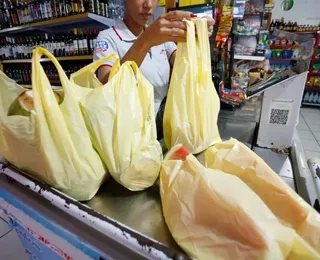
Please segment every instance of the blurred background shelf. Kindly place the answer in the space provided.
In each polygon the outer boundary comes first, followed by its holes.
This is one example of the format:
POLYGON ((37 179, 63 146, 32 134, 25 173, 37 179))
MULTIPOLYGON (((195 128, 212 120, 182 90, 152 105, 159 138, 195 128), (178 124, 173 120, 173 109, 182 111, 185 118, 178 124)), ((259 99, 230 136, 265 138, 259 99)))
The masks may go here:
POLYGON ((236 55, 238 54, 234 55, 234 59, 239 60, 244 60, 259 61, 264 61, 265 59, 265 57, 263 56, 258 56, 242 55, 236 55))
POLYGON ((302 106, 303 105, 309 106, 320 107, 320 104, 314 103, 302 102, 302 106))
MULTIPOLYGON (((92 60, 93 58, 93 56, 91 55, 83 55, 81 56, 71 56, 57 57, 55 58, 59 61, 68 61, 85 60, 92 60)), ((17 63, 31 63, 32 61, 32 59, 17 59, 13 60, 2 60, 1 62, 2 64, 17 63)), ((39 61, 43 62, 47 62, 50 61, 50 60, 46 58, 43 58, 39 61)))
POLYGON ((297 61, 297 59, 295 58, 271 58, 268 60, 273 61, 297 61))
POLYGON ((79 14, 63 17, 47 20, 39 22, 32 23, 16 27, 9 28, 1 30, 0 29, 0 34, 12 34, 24 32, 33 30, 42 29, 47 29, 59 26, 69 26, 75 24, 91 22, 98 22, 105 25, 109 27, 113 26, 115 24, 115 20, 98 15, 90 13, 81 13, 83 14, 79 14))

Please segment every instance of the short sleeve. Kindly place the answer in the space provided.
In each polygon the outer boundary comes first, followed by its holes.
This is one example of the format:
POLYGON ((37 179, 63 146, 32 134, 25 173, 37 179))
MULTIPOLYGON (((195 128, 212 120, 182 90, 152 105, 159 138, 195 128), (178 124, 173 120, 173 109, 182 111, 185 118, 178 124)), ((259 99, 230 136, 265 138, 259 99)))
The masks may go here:
POLYGON ((177 49, 177 45, 173 42, 168 42, 166 43, 165 44, 166 51, 167 53, 167 57, 169 61, 172 55, 177 49))
MULTIPOLYGON (((108 56, 112 54, 116 54, 119 55, 117 52, 112 40, 110 36, 106 31, 101 31, 103 32, 100 32, 97 38, 96 45, 94 50, 93 61, 96 61, 104 57, 108 56)), ((107 61, 102 65, 107 65, 111 66, 114 64, 114 60, 109 60, 111 61, 107 61)))

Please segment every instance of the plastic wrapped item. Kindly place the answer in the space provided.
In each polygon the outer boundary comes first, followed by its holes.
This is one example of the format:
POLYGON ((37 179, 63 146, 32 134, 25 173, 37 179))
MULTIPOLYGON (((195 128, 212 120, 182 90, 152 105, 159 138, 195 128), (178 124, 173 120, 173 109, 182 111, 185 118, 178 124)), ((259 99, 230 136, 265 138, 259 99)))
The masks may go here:
MULTIPOLYGON (((92 142, 113 178, 119 183, 130 190, 137 191, 145 189, 153 185, 158 177, 162 158, 162 148, 157 140, 154 109, 154 92, 153 87, 143 76, 134 62, 126 62, 120 68, 120 61, 117 59, 111 70, 108 83, 102 87, 95 88, 86 96, 80 100, 80 105, 88 128, 91 136, 92 142)), ((85 85, 90 84, 91 80, 89 80, 85 85)), ((90 77, 95 77, 93 72, 90 77)))
POLYGON ((169 89, 164 116, 164 136, 166 145, 169 149, 176 144, 180 143, 187 147, 192 153, 198 153, 206 149, 215 142, 221 140, 218 132, 217 121, 220 105, 219 98, 213 85, 211 73, 210 50, 209 45, 206 19, 197 19, 193 21, 186 21, 187 29, 187 39, 186 43, 179 43, 169 89), (197 38, 195 35, 195 26, 197 30, 197 38))
POLYGON ((220 170, 226 173, 237 176, 249 186, 265 203, 276 216, 288 226, 292 227, 317 253, 317 258, 311 259, 320 259, 320 215, 285 183, 265 162, 246 146, 240 142, 234 139, 218 143, 208 149, 205 153, 205 166, 211 169, 220 170))
POLYGON ((227 260, 240 259, 298 259, 317 259, 317 255, 294 230, 282 224, 259 197, 242 181, 237 177, 220 171, 206 168, 180 144, 171 149, 162 164, 160 179, 160 192, 164 217, 170 231, 177 243, 194 259, 223 259, 227 260))
POLYGON ((11 116, 6 115, 11 106, 25 90, 1 72, 0 73, 0 151, 9 162, 39 180, 55 187, 70 196, 78 200, 89 200, 94 196, 107 175, 101 159, 92 146, 89 133, 87 129, 78 104, 79 99, 92 90, 86 88, 82 88, 70 82, 57 60, 46 50, 42 48, 36 48, 33 52, 32 75, 32 85, 34 105, 27 99, 26 108, 31 110, 28 116, 16 115, 11 109, 11 116), (59 106, 46 75, 40 63, 41 55, 46 55, 54 64, 58 71, 64 92, 62 102, 59 106))

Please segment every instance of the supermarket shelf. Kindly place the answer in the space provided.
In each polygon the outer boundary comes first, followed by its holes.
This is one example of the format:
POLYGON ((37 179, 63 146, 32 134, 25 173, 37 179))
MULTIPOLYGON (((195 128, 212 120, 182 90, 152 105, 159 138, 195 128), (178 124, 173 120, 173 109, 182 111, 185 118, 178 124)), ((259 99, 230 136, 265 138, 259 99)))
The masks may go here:
POLYGON ((244 60, 259 61, 264 61, 265 59, 265 57, 263 56, 255 56, 239 55, 234 55, 234 59, 239 60, 244 60))
POLYGON ((297 61, 297 59, 295 58, 271 58, 268 60, 273 61, 297 61))
POLYGON ((306 86, 305 90, 308 91, 308 90, 313 91, 318 91, 319 92, 320 91, 320 87, 316 87, 307 85, 306 86))
POLYGON ((252 36, 256 36, 259 34, 257 33, 245 33, 235 32, 235 35, 240 36, 247 36, 248 37, 252 36))
POLYGON ((260 15, 264 12, 259 12, 261 13, 252 14, 248 13, 244 13, 244 16, 251 17, 262 16, 260 15))
POLYGON ((4 34, 5 33, 9 34, 12 33, 18 33, 24 31, 40 29, 53 27, 58 26, 68 25, 76 23, 92 21, 96 21, 105 25, 110 26, 108 27, 115 25, 115 20, 111 19, 105 17, 90 13, 83 13, 81 14, 80 14, 64 17, 38 22, 28 24, 16 27, 0 30, 0 34, 4 34))
POLYGON ((291 33, 302 34, 317 34, 319 32, 320 32, 320 31, 304 31, 302 32, 293 32, 291 33))
MULTIPOLYGON (((82 60, 92 60, 93 58, 93 56, 91 55, 85 55, 81 56, 71 56, 61 57, 57 57, 55 58, 59 61, 65 61, 82 60)), ((2 60, 1 62, 2 64, 15 63, 31 63, 32 61, 32 59, 17 59, 13 60, 2 60)), ((51 61, 47 58, 43 58, 39 61, 44 62, 46 62, 51 61)))
POLYGON ((314 103, 312 103, 302 102, 302 105, 311 106, 320 107, 320 104, 314 103))
POLYGON ((320 72, 311 72, 307 75, 310 76, 320 76, 320 72))

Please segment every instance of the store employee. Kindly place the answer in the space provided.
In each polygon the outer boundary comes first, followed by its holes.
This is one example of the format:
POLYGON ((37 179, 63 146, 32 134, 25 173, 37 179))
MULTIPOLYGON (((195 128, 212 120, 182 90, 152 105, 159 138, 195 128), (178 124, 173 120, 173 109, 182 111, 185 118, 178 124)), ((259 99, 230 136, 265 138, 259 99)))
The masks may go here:
MULTIPOLYGON (((154 87, 155 106, 156 113, 158 112, 161 102, 167 95, 171 69, 174 63, 176 46, 174 42, 182 42, 186 41, 186 26, 182 19, 189 19, 196 16, 191 13, 179 11, 171 12, 162 15, 148 27, 144 27, 153 14, 157 5, 158 0, 128 0, 126 3, 126 11, 124 19, 111 28, 100 32, 97 39, 97 43, 94 54, 94 61, 114 53, 120 57, 122 64, 126 61, 135 61, 140 68, 141 72, 144 76, 154 87)), ((98 69, 97 74, 98 78, 103 84, 107 83, 109 74, 114 61, 109 60, 98 69)), ((212 32, 214 21, 213 19, 208 19, 209 32, 212 32)))

